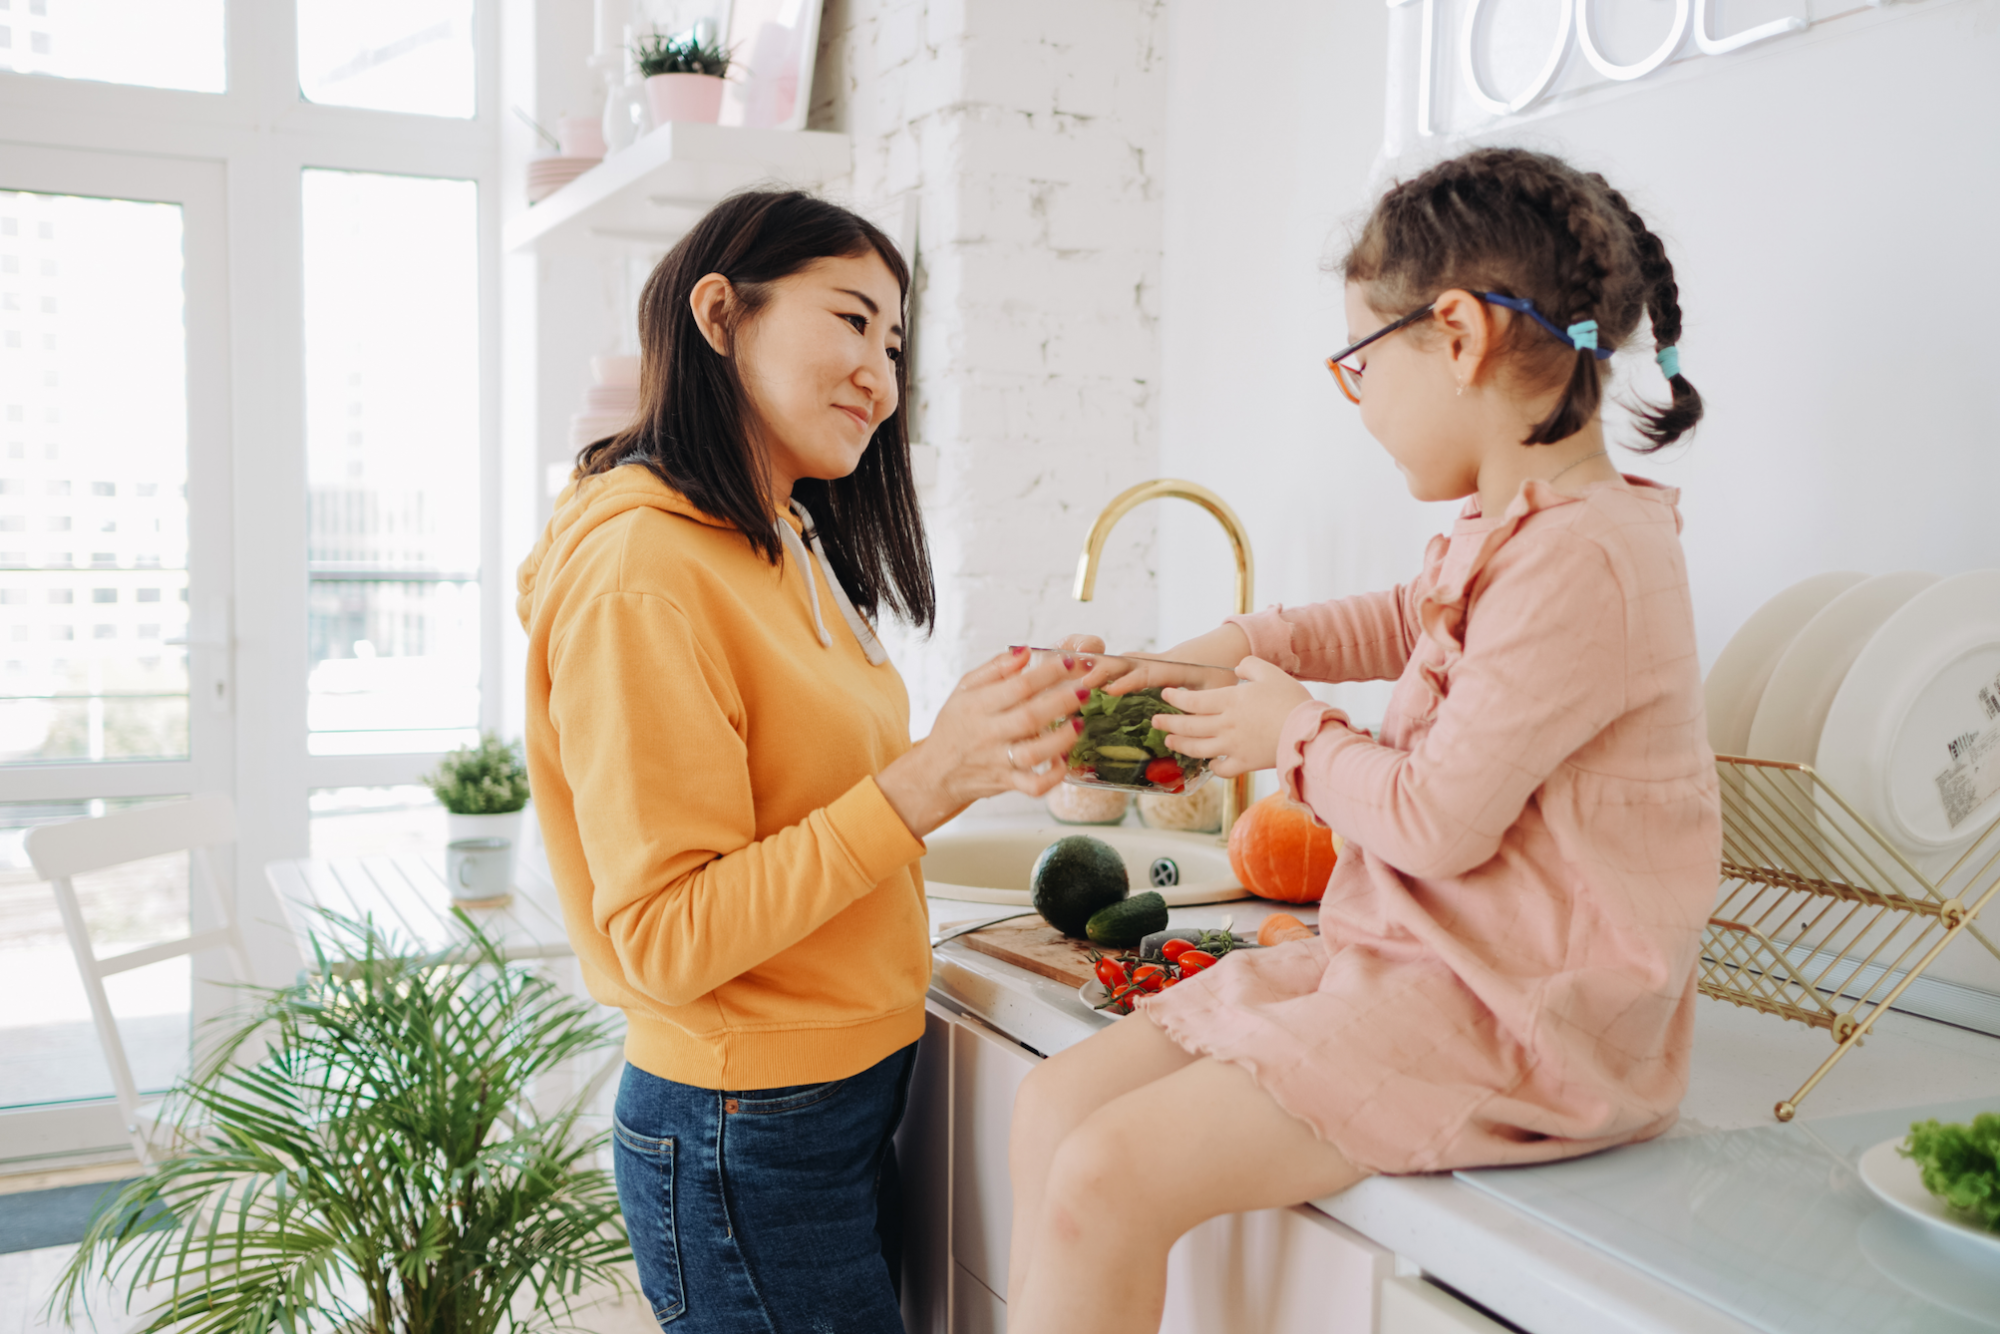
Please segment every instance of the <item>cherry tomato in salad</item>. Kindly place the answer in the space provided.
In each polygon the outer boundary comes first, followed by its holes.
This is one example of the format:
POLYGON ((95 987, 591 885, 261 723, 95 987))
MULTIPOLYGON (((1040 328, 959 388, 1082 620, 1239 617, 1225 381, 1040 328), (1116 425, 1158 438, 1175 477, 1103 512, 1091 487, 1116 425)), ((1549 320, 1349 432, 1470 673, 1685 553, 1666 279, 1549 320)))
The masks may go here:
POLYGON ((1181 953, 1176 961, 1183 976, 1190 976, 1214 965, 1217 961, 1216 956, 1197 949, 1190 949, 1181 953))
POLYGON ((1167 940, 1161 947, 1161 954, 1169 962, 1175 962, 1185 953, 1195 948, 1193 942, 1176 938, 1167 940))
POLYGON ((1164 989, 1167 981, 1167 973, 1158 966, 1145 963, 1132 971, 1132 982, 1148 993, 1156 993, 1164 989))
POLYGON ((1148 784, 1161 788, 1176 789, 1182 785, 1185 777, 1184 772, 1177 762, 1169 758, 1161 758, 1150 761, 1145 768, 1144 776, 1148 784))
POLYGON ((1115 960, 1108 958, 1100 958, 1095 965, 1095 974, 1100 983, 1110 991, 1114 991, 1128 984, 1128 977, 1125 969, 1115 960))

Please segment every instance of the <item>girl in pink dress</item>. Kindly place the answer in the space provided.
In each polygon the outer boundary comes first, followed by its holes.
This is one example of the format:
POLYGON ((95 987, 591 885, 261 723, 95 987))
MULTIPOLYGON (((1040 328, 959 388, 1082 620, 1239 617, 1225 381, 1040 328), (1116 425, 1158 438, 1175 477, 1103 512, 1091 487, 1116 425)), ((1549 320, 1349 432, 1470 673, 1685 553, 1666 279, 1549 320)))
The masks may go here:
POLYGON ((1719 885, 1720 824, 1674 491, 1615 470, 1600 419, 1607 359, 1647 317, 1671 402, 1638 413, 1639 449, 1660 449, 1696 425, 1702 403, 1678 368, 1678 289, 1662 243, 1603 178, 1534 152, 1487 148, 1443 163, 1387 192, 1341 265, 1352 346, 1328 365, 1420 500, 1466 499, 1452 533, 1433 539, 1416 578, 1393 591, 1242 616, 1161 656, 1236 667, 1238 687, 1167 695, 1186 714, 1155 719, 1177 751, 1212 758, 1218 775, 1276 767, 1281 790, 1348 839, 1321 906, 1319 937, 1241 953, 1143 1003, 1139 1013, 1044 1063, 1025 1082, 1014 1113, 1010 1325, 1035 1334, 1155 1330, 1161 1313, 1168 1247, 1205 1218, 1332 1195, 1370 1175, 1555 1159, 1656 1136, 1671 1126, 1687 1082, 1698 937, 1719 885), (1300 681, 1396 680, 1379 741, 1309 694, 1300 681))

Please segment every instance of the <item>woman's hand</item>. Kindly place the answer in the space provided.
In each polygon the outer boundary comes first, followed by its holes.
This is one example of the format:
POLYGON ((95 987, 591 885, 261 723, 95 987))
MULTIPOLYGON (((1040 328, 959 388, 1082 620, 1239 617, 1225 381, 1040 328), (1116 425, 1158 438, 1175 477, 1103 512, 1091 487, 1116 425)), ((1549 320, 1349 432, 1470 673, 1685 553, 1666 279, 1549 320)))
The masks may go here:
MULTIPOLYGON (((1131 670, 1096 681, 1109 694, 1120 695, 1151 686, 1174 686, 1189 679, 1189 674, 1175 672, 1169 667, 1152 668, 1147 663, 1189 663, 1232 669, 1250 653, 1248 636, 1236 624, 1227 622, 1218 628, 1158 654, 1126 654, 1112 655, 1135 665, 1131 670)), ((1096 636, 1074 635, 1063 640, 1061 647, 1081 654, 1101 654, 1105 652, 1104 641, 1096 636)))
POLYGON ((1005 652, 964 677, 946 702, 928 736, 882 771, 876 783, 915 836, 922 838, 975 800, 1011 790, 1041 796, 1063 779, 1065 758, 1076 736, 1077 726, 1051 726, 1072 718, 1079 706, 1078 682, 1089 671, 1076 656, 1053 656, 1031 667, 1024 648, 1005 652))
POLYGON ((1207 690, 1167 689, 1161 698, 1184 711, 1181 715, 1155 714, 1152 724, 1166 734, 1167 746, 1183 754, 1211 760, 1211 771, 1220 777, 1232 777, 1259 769, 1276 767, 1276 744, 1288 715, 1301 704, 1315 699, 1306 687, 1269 662, 1248 656, 1236 665, 1239 686, 1207 690))

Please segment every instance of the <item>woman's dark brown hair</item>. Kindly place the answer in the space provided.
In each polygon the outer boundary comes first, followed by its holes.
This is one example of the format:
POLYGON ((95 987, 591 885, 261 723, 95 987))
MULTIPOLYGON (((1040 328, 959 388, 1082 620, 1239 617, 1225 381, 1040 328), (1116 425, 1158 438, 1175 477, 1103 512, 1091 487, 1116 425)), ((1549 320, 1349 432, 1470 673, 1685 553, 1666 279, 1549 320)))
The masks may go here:
MULTIPOLYGON (((1558 328, 1595 319, 1601 346, 1616 349, 1635 333, 1641 315, 1649 312, 1656 351, 1677 346, 1683 324, 1674 272, 1661 241, 1601 175, 1581 172, 1553 156, 1512 148, 1487 148, 1448 160, 1389 190, 1377 204, 1337 271, 1359 286, 1373 311, 1394 318, 1419 309, 1448 289, 1487 291, 1528 300, 1558 328)), ((1564 395, 1522 443, 1553 443, 1571 436, 1596 416, 1602 404, 1605 367, 1590 351, 1567 346, 1527 318, 1514 319, 1502 349, 1531 383, 1564 383, 1564 395)), ((1678 372, 1669 378, 1672 400, 1667 406, 1636 409, 1645 453, 1667 446, 1693 428, 1702 416, 1702 398, 1678 372)))
MULTIPOLYGON (((779 499, 770 495, 763 461, 757 455, 750 402, 736 362, 713 349, 695 322, 689 299, 696 282, 712 272, 728 278, 734 291, 729 338, 770 300, 770 284, 828 258, 878 255, 893 274, 907 306, 911 273, 895 246, 879 228, 844 208, 799 192, 747 192, 717 204, 656 267, 641 292, 638 321, 642 354, 640 408, 634 425, 579 452, 578 473, 587 477, 629 462, 641 463, 704 512, 736 526, 755 550, 776 566, 784 549, 773 525, 779 499)), ((904 364, 896 361, 899 410, 879 425, 855 472, 837 480, 799 479, 791 494, 810 511, 831 565, 857 608, 871 616, 885 604, 915 625, 929 629, 935 618, 935 593, 924 531, 913 482, 903 404, 907 402, 904 364)))

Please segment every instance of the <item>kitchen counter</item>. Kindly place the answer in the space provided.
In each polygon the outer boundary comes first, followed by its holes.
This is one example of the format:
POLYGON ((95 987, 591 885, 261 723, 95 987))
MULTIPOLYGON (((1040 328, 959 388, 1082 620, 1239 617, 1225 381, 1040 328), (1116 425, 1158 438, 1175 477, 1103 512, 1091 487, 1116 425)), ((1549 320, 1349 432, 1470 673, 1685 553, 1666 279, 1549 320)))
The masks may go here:
MULTIPOLYGON (((1456 1177, 1377 1178, 1313 1205, 1434 1278, 1534 1334, 1669 1333, 1740 1334, 1760 1328, 1456 1177)), ((1983 1097, 2000 1109, 2000 1039, 1897 1012, 1881 1017, 1863 1047, 1843 1060, 1806 1101, 1795 1125, 1807 1132, 1818 1119, 1983 1097)), ((1826 1034, 1706 998, 1699 1003, 1691 1084, 1673 1138, 1773 1126, 1772 1106, 1795 1089, 1830 1049, 1826 1034)), ((1113 1021, 1086 1008, 1074 991, 948 941, 937 950, 932 993, 940 1000, 1044 1055, 1060 1051, 1113 1021)), ((1255 900, 1173 910, 1173 926, 1216 926, 1228 915, 1239 932, 1250 931, 1272 911, 1288 910, 1308 919, 1313 913, 1255 900)), ((933 930, 1005 912, 985 905, 931 900, 933 930)))

